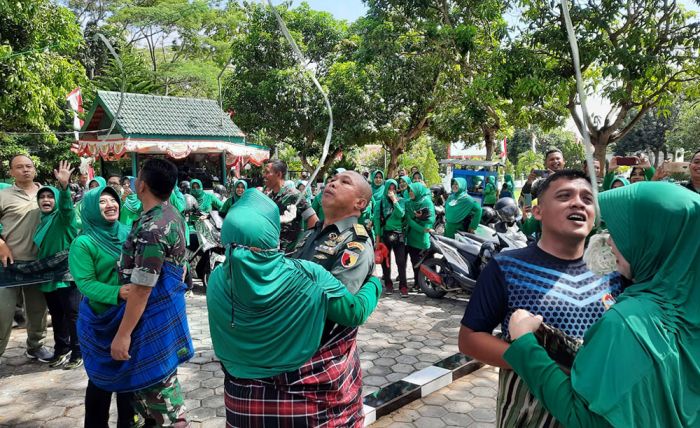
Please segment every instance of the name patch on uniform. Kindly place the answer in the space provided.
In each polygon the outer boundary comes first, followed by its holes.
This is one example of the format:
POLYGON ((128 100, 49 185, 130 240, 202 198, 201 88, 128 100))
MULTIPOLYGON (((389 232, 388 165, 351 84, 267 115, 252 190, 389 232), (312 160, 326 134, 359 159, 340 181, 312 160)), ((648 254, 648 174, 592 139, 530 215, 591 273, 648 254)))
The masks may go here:
POLYGON ((352 241, 347 244, 347 248, 352 249, 357 249, 358 251, 362 251, 365 249, 364 245, 358 242, 356 242, 352 241))
POLYGON ((343 267, 348 268, 352 267, 356 264, 359 257, 359 254, 349 250, 345 250, 342 255, 341 258, 341 263, 343 267))

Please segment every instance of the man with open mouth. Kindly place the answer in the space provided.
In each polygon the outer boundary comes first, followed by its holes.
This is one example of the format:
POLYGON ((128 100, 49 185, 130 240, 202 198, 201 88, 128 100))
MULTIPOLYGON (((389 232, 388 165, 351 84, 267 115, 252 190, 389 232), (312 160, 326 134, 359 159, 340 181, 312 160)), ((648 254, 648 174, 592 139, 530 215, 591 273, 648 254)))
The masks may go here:
POLYGON ((616 296, 621 290, 621 278, 616 272, 602 277, 589 271, 583 259, 586 238, 593 228, 595 215, 592 187, 586 175, 582 171, 564 170, 551 175, 540 185, 538 206, 533 207, 534 218, 541 222, 542 235, 537 245, 499 254, 484 268, 465 312, 459 337, 460 351, 476 359, 500 368, 497 402, 497 426, 502 427, 554 427, 560 425, 536 399, 503 358, 510 341, 508 322, 512 313, 518 309, 526 309, 532 313, 542 314, 546 323, 577 339, 582 338, 585 331, 602 316, 606 309, 606 296, 616 296), (501 323, 503 339, 493 336, 492 332, 501 323))

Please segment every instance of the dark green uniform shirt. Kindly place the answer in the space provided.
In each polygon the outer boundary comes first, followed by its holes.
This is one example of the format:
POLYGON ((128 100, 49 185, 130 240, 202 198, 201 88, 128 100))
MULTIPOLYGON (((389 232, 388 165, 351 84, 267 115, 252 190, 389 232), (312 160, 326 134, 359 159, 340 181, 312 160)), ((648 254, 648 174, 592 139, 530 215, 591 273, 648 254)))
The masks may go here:
POLYGON ((351 216, 330 225, 323 225, 319 222, 316 227, 306 232, 297 246, 297 250, 293 257, 318 263, 344 284, 351 293, 356 294, 372 273, 374 268, 374 248, 366 230, 358 221, 357 217, 351 216))
POLYGON ((278 207, 281 217, 292 205, 296 205, 296 217, 291 221, 281 223, 280 240, 280 248, 286 253, 293 251, 301 233, 302 229, 302 223, 312 217, 315 213, 303 195, 297 189, 283 186, 278 193, 270 192, 268 195, 278 207))
POLYGON ((119 264, 120 283, 125 284, 130 283, 152 287, 157 283, 161 271, 162 265, 166 262, 181 266, 185 264, 185 225, 182 215, 169 203, 165 202, 142 214, 138 221, 134 225, 123 247, 122 254, 119 264))

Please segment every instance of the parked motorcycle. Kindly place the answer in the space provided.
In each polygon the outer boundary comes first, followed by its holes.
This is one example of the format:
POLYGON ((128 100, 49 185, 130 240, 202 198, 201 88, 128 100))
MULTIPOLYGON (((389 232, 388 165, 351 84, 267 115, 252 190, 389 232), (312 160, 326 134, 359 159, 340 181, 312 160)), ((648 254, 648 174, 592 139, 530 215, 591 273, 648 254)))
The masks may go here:
POLYGON ((444 234, 445 226, 445 201, 447 197, 447 193, 442 185, 435 185, 430 188, 433 195, 433 200, 435 212, 436 217, 433 229, 440 235, 444 234))
POLYGON ((458 232, 454 240, 434 233, 430 235, 431 249, 420 262, 420 266, 416 282, 421 289, 428 297, 441 298, 449 291, 462 291, 469 295, 473 292, 478 277, 483 269, 493 256, 502 251, 507 251, 527 246, 527 238, 520 231, 517 222, 517 205, 514 213, 512 207, 516 203, 510 198, 502 199, 511 199, 493 207, 499 220, 492 227, 480 225, 476 233, 458 232))
POLYGON ((190 274, 201 280, 205 289, 208 284, 210 274, 218 265, 224 262, 225 258, 225 250, 221 242, 221 228, 223 224, 223 220, 217 211, 211 211, 205 218, 196 204, 196 201, 192 202, 194 198, 186 194, 187 208, 185 212, 187 223, 191 225, 190 232, 190 243, 187 248, 187 260, 191 270, 190 274))

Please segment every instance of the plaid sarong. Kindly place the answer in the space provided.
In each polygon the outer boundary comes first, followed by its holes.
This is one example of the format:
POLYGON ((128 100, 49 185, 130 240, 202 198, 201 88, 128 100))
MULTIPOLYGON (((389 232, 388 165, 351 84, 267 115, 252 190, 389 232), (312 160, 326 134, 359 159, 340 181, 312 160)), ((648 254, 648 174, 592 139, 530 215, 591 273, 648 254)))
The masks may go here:
POLYGON ((50 282, 68 282, 74 280, 69 272, 68 261, 69 250, 65 250, 52 256, 33 261, 16 261, 5 269, 0 263, 0 288, 29 285, 35 285, 50 282))
POLYGON ((264 427, 363 427, 364 418, 361 393, 362 389, 361 368, 356 344, 357 328, 337 326, 331 333, 330 337, 312 357, 298 370, 263 379, 246 379, 236 378, 226 374, 225 387, 225 399, 227 427, 255 428, 264 427))
POLYGON ((114 392, 127 392, 141 390, 164 380, 177 370, 178 365, 190 359, 194 352, 186 315, 185 294, 186 287, 182 280, 183 268, 165 262, 158 280, 149 297, 145 311, 133 332, 129 354, 131 358, 126 361, 114 361, 111 356, 111 343, 120 325, 126 306, 125 301, 101 314, 95 313, 89 305, 87 297, 82 300, 79 313, 77 328, 86 371, 91 381, 101 389, 114 392))

